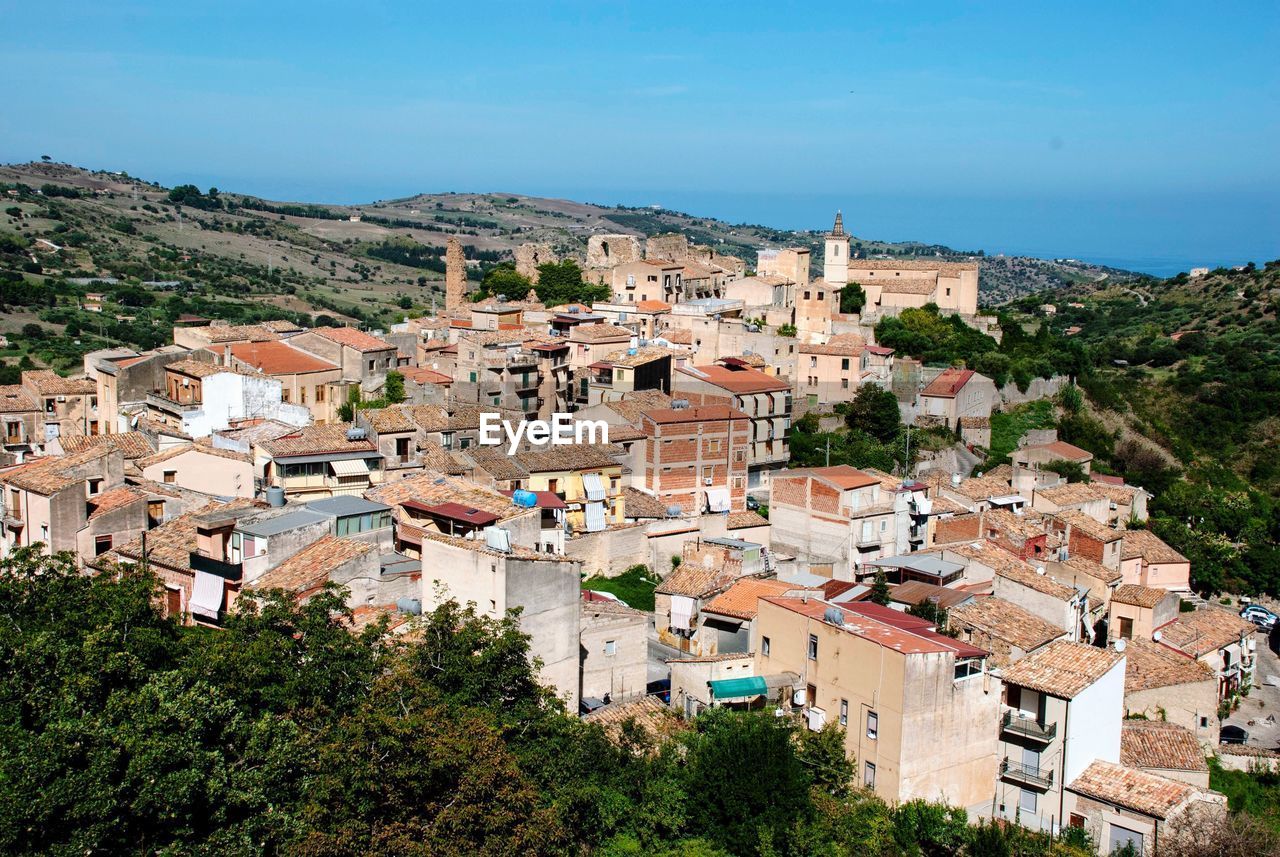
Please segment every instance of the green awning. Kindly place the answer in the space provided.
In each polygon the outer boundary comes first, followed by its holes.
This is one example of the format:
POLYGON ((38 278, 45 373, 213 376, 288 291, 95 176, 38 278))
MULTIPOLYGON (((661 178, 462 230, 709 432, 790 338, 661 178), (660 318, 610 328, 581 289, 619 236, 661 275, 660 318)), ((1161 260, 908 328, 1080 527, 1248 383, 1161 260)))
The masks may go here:
POLYGON ((767 685, 764 677, 743 677, 730 679, 714 680, 709 682, 710 687, 713 698, 721 700, 759 696, 767 693, 767 685))

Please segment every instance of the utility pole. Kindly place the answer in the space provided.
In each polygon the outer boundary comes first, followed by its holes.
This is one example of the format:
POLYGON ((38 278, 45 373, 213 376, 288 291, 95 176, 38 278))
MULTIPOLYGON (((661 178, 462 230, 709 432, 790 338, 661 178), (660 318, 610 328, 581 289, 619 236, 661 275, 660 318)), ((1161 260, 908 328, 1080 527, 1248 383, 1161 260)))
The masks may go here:
POLYGON ((826 440, 826 450, 825 465, 829 467, 830 465, 830 434, 828 433, 826 440))

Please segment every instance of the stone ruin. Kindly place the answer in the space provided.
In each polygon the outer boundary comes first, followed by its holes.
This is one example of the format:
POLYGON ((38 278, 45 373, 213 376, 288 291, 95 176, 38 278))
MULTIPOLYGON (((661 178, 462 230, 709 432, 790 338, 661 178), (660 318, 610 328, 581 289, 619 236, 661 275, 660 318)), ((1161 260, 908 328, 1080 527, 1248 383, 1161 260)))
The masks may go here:
POLYGON ((560 262, 560 258, 550 244, 538 242, 530 242, 519 245, 514 252, 515 266, 518 273, 528 278, 532 283, 537 284, 539 276, 538 267, 543 264, 560 262))
POLYGON ((622 234, 590 235, 588 242, 586 263, 588 268, 611 268, 617 265, 638 261, 644 258, 639 238, 635 236, 622 234))

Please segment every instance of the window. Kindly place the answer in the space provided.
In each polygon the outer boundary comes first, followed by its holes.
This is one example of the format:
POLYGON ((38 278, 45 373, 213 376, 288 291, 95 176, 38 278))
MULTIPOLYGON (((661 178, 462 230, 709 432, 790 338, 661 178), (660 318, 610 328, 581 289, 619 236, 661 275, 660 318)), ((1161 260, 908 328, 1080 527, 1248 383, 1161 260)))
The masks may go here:
POLYGON ((817 356, 811 356, 810 361, 810 368, 817 368, 817 356))
POLYGON ((874 789, 875 787, 875 782, 876 766, 869 762, 865 763, 864 784, 867 788, 874 789))
POLYGON ((308 397, 307 394, 307 390, 305 387, 300 389, 299 394, 299 403, 306 406, 308 397))
POLYGON ((847 727, 848 721, 848 711, 849 705, 847 699, 841 699, 839 707, 839 724, 843 727, 847 727))
POLYGON ((1202 716, 1200 719, 1200 728, 1207 728, 1209 724, 1208 717, 1202 716))
POLYGON ((287 403, 291 402, 290 390, 282 390, 282 402, 287 403))
POLYGON ((325 388, 322 386, 317 386, 315 389, 315 403, 325 403, 325 388))
POLYGON ((99 556, 108 551, 111 550, 113 539, 111 535, 95 536, 95 556, 99 556))
POLYGON ((825 298, 825 293, 822 291, 818 291, 817 296, 818 301, 823 301, 825 298))
POLYGON ((477 382, 478 378, 477 372, 473 371, 469 373, 469 381, 473 383, 477 382))
POLYGON ((373 372, 376 366, 376 361, 372 360, 368 360, 368 371, 373 372))
POLYGON ((1085 825, 1085 818, 1083 815, 1076 813, 1070 813, 1069 826, 1076 828, 1083 828, 1085 825))
POLYGON ((764 636, 761 640, 761 652, 763 656, 768 657, 770 654, 771 644, 770 637, 764 636))
POLYGON ((868 739, 877 740, 878 736, 878 713, 869 710, 866 717, 866 735, 868 739))
POLYGON ((809 291, 805 291, 804 294, 804 299, 806 300, 810 300, 811 298, 811 292, 809 291))
POLYGON ((604 645, 604 654, 607 656, 614 656, 616 653, 616 640, 607 640, 604 645))
POLYGON ((102 487, 103 479, 99 478, 92 478, 87 481, 88 487, 88 493, 91 497, 100 493, 102 487))
POLYGON ((1019 810, 1023 812, 1036 813, 1038 804, 1038 797, 1036 792, 1028 789, 1022 789, 1020 794, 1019 803, 1019 810))
POLYGON ((841 389, 849 389, 849 379, 844 377, 841 381, 841 389))
POLYGON ((850 362, 848 358, 842 358, 841 363, 841 370, 847 371, 850 367, 850 362))
POLYGON ((176 483, 176 478, 177 472, 174 470, 165 470, 163 473, 163 482, 166 483, 172 484, 176 483))
POLYGON ((1128 639, 1132 639, 1133 633, 1133 618, 1121 617, 1119 625, 1119 633, 1121 638, 1128 639))
POLYGON ((810 634, 808 638, 808 660, 816 660, 818 653, 818 639, 816 635, 810 634))

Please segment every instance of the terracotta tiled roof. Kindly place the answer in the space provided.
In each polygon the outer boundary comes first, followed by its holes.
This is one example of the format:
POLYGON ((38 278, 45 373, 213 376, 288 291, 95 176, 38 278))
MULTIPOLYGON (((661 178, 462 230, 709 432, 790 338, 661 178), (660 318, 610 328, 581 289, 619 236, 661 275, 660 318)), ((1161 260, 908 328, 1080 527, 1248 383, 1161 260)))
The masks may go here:
POLYGON ((129 486, 122 486, 117 488, 109 490, 89 499, 88 504, 89 509, 88 518, 92 520, 100 516, 116 510, 147 499, 147 494, 139 489, 129 486))
POLYGON ((651 313, 669 312, 672 308, 670 304, 663 301, 650 299, 636 302, 635 305, 636 309, 642 312, 651 313))
POLYGON ((674 344, 683 345, 693 345, 693 334, 691 330, 678 328, 668 328, 659 332, 657 336, 674 344))
POLYGON ((508 455, 506 449, 498 447, 479 446, 467 449, 464 454, 474 461, 475 465, 494 479, 499 481, 520 480, 528 478, 530 472, 525 468, 514 458, 508 455))
POLYGON ((959 588, 945 587, 918 580, 910 580, 890 587, 890 599, 899 603, 910 605, 917 605, 927 601, 933 601, 938 607, 947 610, 957 607, 973 597, 973 593, 959 588))
POLYGON ((165 370, 187 375, 196 378, 204 378, 221 373, 248 374, 238 369, 190 359, 182 359, 165 365, 165 370))
POLYGON ((1046 535, 1047 531, 1046 522, 1041 515, 1033 513, 1016 514, 1005 508, 998 507, 987 510, 983 517, 983 528, 989 530, 993 529, 1006 536, 1024 540, 1046 535))
POLYGON ((692 367, 681 367, 679 372, 738 395, 746 395, 765 392, 778 392, 790 390, 790 383, 752 368, 731 369, 717 364, 692 367))
POLYGON ((639 426, 641 413, 647 410, 670 408, 672 397, 658 390, 644 390, 624 394, 622 399, 604 403, 608 408, 621 416, 629 423, 639 426))
POLYGON ((110 449, 99 447, 70 455, 41 457, 30 459, 22 464, 0 471, 0 483, 44 496, 48 496, 81 483, 85 478, 78 469, 102 456, 109 454, 110 449))
POLYGON ((921 391, 920 396, 940 398, 954 398, 976 373, 971 370, 950 368, 942 372, 921 391))
POLYGON ((423 367, 401 367, 398 371, 408 380, 424 385, 429 384, 447 386, 453 383, 453 378, 447 374, 423 367))
POLYGON ((1118 485, 1105 482, 1103 474, 1092 474, 1090 485, 1094 490, 1118 505, 1130 505, 1141 489, 1123 484, 1118 485))
POLYGON ((1030 654, 1006 669, 1003 676, 1005 682, 1070 700, 1102 677, 1124 657, 1120 653, 1080 643, 1057 641, 1030 654))
POLYGON ((860 343, 840 343, 832 341, 825 344, 800 344, 796 350, 801 354, 826 355, 848 357, 858 357, 865 346, 860 343))
POLYGON ((1108 585, 1122 578, 1122 573, 1117 569, 1113 570, 1093 560, 1076 554, 1059 563, 1068 568, 1097 580, 1108 585))
POLYGON ((328 340, 354 349, 361 352, 372 352, 395 349, 394 345, 365 332, 352 327, 316 327, 312 332, 319 336, 328 340))
POLYGON ((409 500, 432 506, 450 502, 498 515, 502 520, 524 514, 530 510, 514 505, 510 498, 496 491, 465 479, 440 474, 424 473, 405 479, 380 485, 366 491, 364 496, 373 501, 398 506, 409 500))
POLYGON ((1059 506, 1067 506, 1092 502, 1105 499, 1103 495, 1093 489, 1086 483, 1081 482, 1077 483, 1068 483, 1050 488, 1036 490, 1038 494, 1059 506))
POLYGON ((1158 643, 1137 639, 1127 641, 1125 690, 1126 694, 1175 685, 1214 681, 1214 675, 1211 669, 1201 662, 1158 643))
POLYGON ((22 384, 35 390, 38 395, 47 396, 70 395, 92 395, 96 393, 96 382, 86 379, 71 379, 62 377, 49 370, 30 370, 22 372, 22 384))
POLYGON ((1111 601, 1119 603, 1151 609, 1158 605, 1169 594, 1168 590, 1152 588, 1136 584, 1127 584, 1119 586, 1113 593, 1111 601))
POLYGON ((1126 530, 1123 535, 1123 542, 1121 551, 1122 559, 1144 558, 1148 563, 1168 563, 1172 564, 1189 562, 1189 560, 1150 531, 1140 530, 1126 530))
POLYGON ((1015 450, 1013 454, 1016 458, 1019 452, 1045 452, 1048 457, 1080 462, 1091 461, 1093 457, 1092 453, 1064 441, 1054 441, 1047 444, 1028 446, 1015 450))
POLYGON ((306 594, 324 585, 332 572, 349 562, 374 550, 374 545, 331 535, 326 535, 307 546, 279 565, 264 574, 248 587, 257 590, 282 589, 298 595, 306 594))
POLYGON ((408 408, 404 406, 392 406, 383 408, 361 410, 360 413, 376 434, 417 431, 418 426, 408 408))
POLYGON ((1127 720, 1122 724, 1120 760, 1123 765, 1138 768, 1150 768, 1202 772, 1209 772, 1205 756, 1195 735, 1184 727, 1171 723, 1157 721, 1127 720))
POLYGON ((1198 658, 1208 653, 1252 635, 1256 629, 1253 624, 1229 611, 1213 607, 1203 607, 1193 612, 1180 614, 1178 618, 1161 629, 1161 642, 1198 658))
POLYGON ((613 455, 621 454, 622 450, 611 445, 585 444, 573 446, 552 446, 544 448, 518 451, 515 457, 518 462, 531 473, 558 471, 564 470, 569 471, 589 470, 619 466, 613 455))
POLYGON ((893 278, 878 282, 884 293, 895 294, 932 295, 937 289, 936 277, 917 277, 893 278))
POLYGON ((1093 761, 1067 788, 1071 791, 1159 819, 1166 819, 1172 810, 1195 793, 1195 788, 1188 784, 1105 761, 1093 761))
POLYGON ((972 627, 1002 641, 1010 643, 1026 652, 1030 652, 1065 635, 1065 631, 1013 603, 997 597, 991 596, 973 599, 970 603, 953 608, 949 614, 950 624, 972 627))
POLYGON ((1010 486, 1007 480, 992 474, 964 479, 959 486, 952 486, 946 473, 942 473, 944 480, 941 484, 958 494, 973 500, 987 500, 991 498, 1007 495, 1010 491, 1010 486))
POLYGON ((152 455, 156 451, 145 433, 134 431, 122 433, 105 435, 71 435, 60 438, 60 442, 65 453, 72 454, 91 449, 103 447, 120 451, 125 460, 134 460, 152 455))
POLYGON ((569 341, 596 342, 628 339, 632 335, 629 330, 614 325, 601 323, 602 324, 583 324, 573 327, 569 333, 569 341))
POLYGON ((757 512, 750 510, 732 512, 728 514, 726 523, 727 529, 731 530, 757 527, 764 526, 770 526, 769 521, 757 512))
POLYGON ((624 724, 632 722, 652 739, 663 739, 693 728, 656 696, 646 696, 635 700, 617 702, 598 709, 586 715, 583 720, 603 727, 610 739, 616 742, 621 740, 624 724))
POLYGON ((16 413, 39 410, 39 406, 35 400, 21 385, 1 385, 0 390, 0 413, 16 413))
MULTIPOLYGON (((164 523, 146 532, 146 561, 180 572, 190 572, 190 554, 197 544, 197 517, 214 512, 231 512, 251 508, 255 505, 253 501, 246 499, 238 499, 227 503, 213 502, 164 523)), ((143 560, 142 540, 139 536, 112 552, 136 562, 143 560)))
POLYGON ((665 505, 659 498, 629 486, 623 489, 624 505, 626 516, 632 518, 644 518, 663 519, 667 517, 665 505))
POLYGON ((259 447, 274 458, 304 455, 313 455, 350 452, 376 452, 376 445, 370 439, 348 440, 346 433, 348 429, 347 424, 333 424, 329 425, 312 425, 301 428, 292 433, 258 443, 259 447))
POLYGON ((707 598, 717 594, 732 584, 735 578, 734 573, 718 563, 705 564, 697 561, 685 561, 668 575, 656 588, 656 594, 679 595, 694 598, 707 598))
POLYGON ((674 352, 664 347, 654 346, 648 346, 635 349, 635 354, 628 353, 633 349, 622 349, 613 352, 601 358, 601 362, 609 363, 616 367, 636 367, 662 359, 670 357, 674 352))
POLYGON ((755 618, 758 608, 758 599, 767 596, 780 596, 797 587, 779 580, 769 579, 743 579, 736 582, 722 593, 713 598, 703 607, 703 611, 749 620, 755 618))
POLYGON ((262 341, 236 344, 231 346, 232 355, 238 360, 268 375, 278 375, 301 374, 339 369, 336 365, 282 342, 270 341, 262 341))
POLYGON ((902 628, 849 609, 815 598, 806 599, 795 597, 765 597, 766 602, 819 621, 826 622, 827 610, 839 610, 843 618, 843 625, 837 626, 841 630, 904 654, 931 654, 951 652, 957 657, 983 657, 989 654, 985 650, 931 631, 902 628))
POLYGON ((1060 521, 1069 524, 1073 530, 1077 530, 1098 541, 1105 543, 1119 540, 1125 536, 1123 532, 1112 528, 1077 510, 1066 510, 1052 515, 1060 521))
POLYGON ((930 260, 910 259, 849 259, 849 268, 853 270, 890 270, 958 273, 964 271, 979 271, 979 262, 947 262, 930 260))
POLYGON ((228 325, 215 323, 207 327, 191 329, 201 331, 197 335, 211 343, 246 342, 255 342, 274 341, 280 338, 277 333, 261 325, 228 325))

